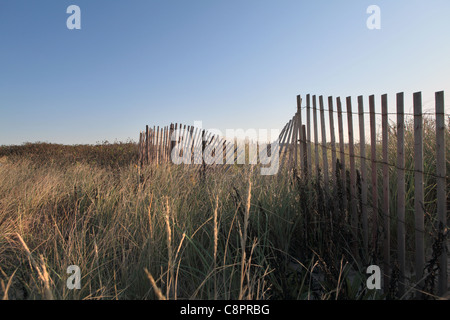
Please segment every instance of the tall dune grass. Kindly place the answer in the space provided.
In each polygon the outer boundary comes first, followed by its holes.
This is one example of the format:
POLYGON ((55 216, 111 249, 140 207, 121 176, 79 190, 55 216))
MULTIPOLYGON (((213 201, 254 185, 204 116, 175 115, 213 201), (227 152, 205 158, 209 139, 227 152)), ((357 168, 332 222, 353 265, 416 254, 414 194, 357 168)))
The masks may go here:
MULTIPOLYGON (((367 256, 359 242, 356 255, 346 208, 331 216, 324 203, 332 203, 320 179, 312 176, 306 181, 285 170, 274 176, 260 176, 252 167, 236 166, 227 172, 210 170, 204 180, 187 166, 162 165, 145 167, 139 171, 130 145, 128 162, 112 155, 113 162, 109 165, 107 155, 88 156, 84 160, 73 153, 74 158, 62 156, 53 145, 50 152, 35 152, 29 157, 13 148, 1 149, 0 181, 0 297, 7 299, 379 299, 387 297, 379 291, 369 290, 365 287, 367 262, 357 256, 367 256), (81 290, 71 290, 66 287, 69 265, 78 265, 81 270, 81 290)), ((425 135, 426 172, 433 172, 432 133, 425 135)), ((432 216, 434 183, 431 177, 426 183, 427 215, 432 216)), ((407 220, 407 235, 412 238, 414 226, 407 220)), ((395 170, 391 170, 391 189, 395 191, 395 170)), ((413 141, 406 136, 406 150, 411 150, 413 141)), ((433 219, 427 219, 428 231, 432 232, 433 219)), ((413 183, 408 183, 407 192, 413 195, 413 183)), ((108 154, 118 155, 113 146, 108 148, 108 154)), ((413 252, 412 241, 408 238, 408 252, 413 252)), ((395 147, 389 156, 395 164, 395 147)), ((395 204, 395 192, 391 192, 391 203, 395 204)), ((337 203, 342 207, 342 200, 337 192, 337 203)), ((407 211, 411 213, 412 203, 407 202, 407 211)), ((392 207, 393 219, 397 211, 392 207)), ((412 160, 407 157, 407 168, 412 160)))
POLYGON ((305 298, 312 293, 309 271, 317 258, 307 257, 312 261, 300 262, 296 252, 302 240, 302 214, 296 187, 287 175, 268 177, 253 175, 244 168, 236 168, 226 174, 218 172, 207 175, 205 182, 200 182, 196 173, 186 168, 174 166, 147 167, 140 171, 141 180, 134 164, 112 170, 89 164, 81 163, 59 166, 52 164, 38 165, 24 158, 19 161, 5 161, 0 167, 1 182, 0 187, 0 267, 3 296, 12 299, 43 299, 51 296, 57 299, 146 299, 161 298, 160 294, 169 299, 240 299, 305 298), (78 265, 82 271, 81 290, 69 290, 66 286, 68 265, 78 265), (39 271, 46 269, 48 273, 47 282, 43 281, 39 271))

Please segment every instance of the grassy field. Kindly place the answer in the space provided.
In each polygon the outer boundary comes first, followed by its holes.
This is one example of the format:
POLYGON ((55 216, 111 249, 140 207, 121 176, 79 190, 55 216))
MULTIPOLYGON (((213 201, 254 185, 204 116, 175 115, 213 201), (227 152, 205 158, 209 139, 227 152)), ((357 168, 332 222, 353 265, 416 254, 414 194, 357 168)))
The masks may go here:
MULTIPOLYGON (((319 179, 305 181, 284 170, 275 176, 262 176, 249 166, 232 167, 228 172, 210 170, 204 179, 188 167, 170 165, 150 166, 137 170, 137 146, 130 142, 92 146, 66 146, 47 144, 30 144, 0 149, 0 298, 11 299, 361 299, 407 298, 411 296, 395 297, 395 283, 385 292, 366 289, 368 253, 361 250, 361 242, 354 244, 346 207, 342 207, 342 195, 337 191, 334 199, 330 199, 319 179), (75 264, 81 269, 81 290, 67 289, 67 267, 75 264), (324 204, 337 200, 339 208, 331 215, 324 204)), ((433 181, 428 178, 426 188, 427 221, 427 230, 433 234, 433 181)), ((413 265, 413 216, 407 224, 409 262, 413 265)), ((427 170, 433 171, 433 156, 426 158, 427 170)), ((426 148, 425 154, 430 154, 433 147, 431 141, 426 148)), ((395 189, 395 173, 392 169, 392 182, 395 189)), ((395 203, 395 192, 391 192, 392 203, 395 203)), ((407 148, 412 148, 411 141, 407 140, 407 148)), ((412 204, 407 202, 409 213, 412 204)))

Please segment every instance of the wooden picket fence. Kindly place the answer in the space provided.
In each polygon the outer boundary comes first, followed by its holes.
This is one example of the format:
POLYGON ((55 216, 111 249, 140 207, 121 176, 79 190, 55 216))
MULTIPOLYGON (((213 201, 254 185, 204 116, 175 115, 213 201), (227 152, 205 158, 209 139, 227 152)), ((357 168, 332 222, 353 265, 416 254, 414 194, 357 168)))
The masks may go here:
MULTIPOLYGON (((447 190, 446 161, 444 92, 436 92, 435 97, 435 111, 427 116, 434 116, 435 132, 435 172, 424 172, 424 149, 423 130, 424 114, 422 110, 422 95, 419 91, 413 95, 413 114, 404 113, 404 93, 396 94, 396 113, 388 113, 388 95, 381 95, 381 113, 376 111, 375 95, 369 96, 369 112, 365 110, 363 97, 359 96, 357 100, 358 110, 353 111, 351 96, 346 98, 346 108, 345 112, 340 98, 328 97, 328 106, 324 105, 323 96, 317 97, 306 95, 306 106, 302 108, 302 98, 297 96, 297 112, 284 128, 280 137, 282 160, 281 166, 290 168, 307 180, 314 176, 322 179, 324 189, 328 191, 330 195, 335 192, 337 183, 343 183, 344 201, 349 201, 343 206, 348 207, 354 237, 362 237, 362 242, 365 250, 374 250, 379 230, 382 229, 383 267, 384 283, 388 285, 394 264, 400 273, 399 292, 404 293, 407 270, 406 251, 406 230, 405 223, 407 216, 405 209, 407 200, 414 202, 415 264, 414 270, 417 287, 423 289, 427 257, 425 242, 427 234, 424 225, 425 215, 430 215, 436 222, 435 246, 440 248, 433 248, 439 255, 437 263, 439 265, 438 294, 442 295, 448 291, 448 253, 446 237, 447 227, 447 190), (426 212, 426 205, 424 201, 424 176, 431 176, 435 180, 436 208, 435 212, 426 212), (412 116, 414 120, 414 154, 405 154, 405 116, 412 116), (389 158, 389 152, 393 147, 389 140, 389 115, 395 115, 396 138, 396 162, 389 158), (414 186, 409 188, 414 194, 407 194, 405 173, 414 173, 414 186), (377 139, 377 129, 376 118, 381 114, 381 145, 377 139), (405 157, 414 157, 414 168, 405 168, 405 157), (398 236, 396 249, 391 246, 391 234, 394 230, 398 236), (391 189, 389 179, 394 173, 397 178, 396 189, 391 189), (366 139, 366 116, 370 119, 370 140, 366 139), (359 129, 359 142, 355 143, 354 129, 359 129), (358 119, 358 127, 353 123, 354 114, 358 119), (370 158, 367 158, 366 151, 370 147, 370 158), (342 123, 345 116, 347 120, 347 127, 342 123), (391 226, 392 221, 397 226, 395 231, 391 226), (393 216, 392 211, 396 212, 395 221, 393 216), (340 172, 340 179, 335 175, 340 172)), ((336 204, 330 203, 331 208, 336 208, 336 204)))
MULTIPOLYGON (((239 148, 236 140, 230 141, 220 136, 199 128, 192 126, 175 123, 164 127, 155 127, 151 128, 147 125, 145 131, 140 132, 139 145, 139 162, 141 167, 145 165, 151 164, 155 165, 172 163, 172 152, 177 144, 183 149, 190 149, 190 155, 183 155, 180 150, 180 156, 189 158, 189 168, 195 170, 200 170, 204 173, 209 170, 218 168, 226 170, 230 169, 230 163, 229 158, 233 159, 233 164, 242 163, 242 159, 249 156, 245 149, 239 148), (216 164, 206 164, 204 160, 205 149, 208 145, 213 152, 211 156, 215 157, 214 150, 222 150, 223 159, 216 164), (187 146, 188 142, 192 145, 187 146)), ((250 142, 247 142, 247 152, 248 148, 250 142)), ((258 157, 257 152, 254 156, 258 157)))
MULTIPOLYGON (((297 111, 293 117, 284 127, 279 136, 280 170, 290 170, 297 176, 309 181, 317 179, 329 195, 331 211, 335 210, 337 184, 341 184, 344 206, 348 211, 355 241, 362 244, 366 253, 374 249, 381 233, 382 241, 382 257, 376 261, 381 261, 385 284, 389 283, 394 267, 399 273, 399 294, 405 293, 405 279, 413 275, 417 288, 423 288, 429 253, 425 245, 434 239, 427 238, 424 219, 427 215, 433 218, 436 226, 435 245, 440 243, 440 248, 433 248, 438 254, 438 294, 443 296, 448 290, 447 208, 446 143, 446 116, 444 108, 444 92, 435 92, 435 111, 430 114, 422 113, 422 92, 413 94, 413 113, 405 113, 404 93, 396 94, 396 113, 389 112, 388 95, 381 95, 381 105, 377 107, 374 94, 368 97, 369 111, 364 106, 364 97, 357 97, 357 110, 353 109, 351 96, 345 99, 345 111, 341 98, 328 97, 326 106, 323 96, 306 95, 306 105, 302 107, 302 97, 297 95, 297 111), (433 116, 435 126, 435 172, 424 172, 424 116, 433 116), (408 214, 414 214, 414 272, 410 273, 407 267, 406 236, 408 214), (436 195, 436 212, 426 212, 424 177, 432 177, 435 182, 433 189, 436 195), (405 154, 406 116, 414 118, 414 154, 405 154), (395 121, 396 141, 390 141, 392 127, 388 121, 395 121), (414 157, 414 167, 408 169, 405 165, 405 157, 414 157), (414 201, 414 212, 406 212, 406 201, 414 201), (406 174, 413 174, 414 185, 407 185, 406 174), (396 188, 392 188, 390 182, 392 175, 397 179, 396 188), (369 139, 366 138, 366 121, 369 117, 369 139), (396 235, 396 248, 391 245, 393 231, 396 235), (396 161, 388 158, 394 148, 396 161), (381 115, 381 129, 377 125, 377 118, 381 115), (354 131, 359 132, 359 137, 355 137, 354 131), (377 137, 381 132, 381 143, 377 137), (359 124, 354 123, 354 116, 359 124)), ((171 124, 170 126, 148 128, 139 134, 139 165, 169 163, 175 142, 191 141, 193 150, 200 148, 203 152, 207 143, 223 147, 225 159, 231 151, 236 160, 239 156, 235 141, 229 141, 200 129, 180 124, 171 124), (171 138, 175 129, 179 133, 174 142, 171 138), (188 134, 192 139, 184 139, 188 134)), ((202 159, 196 159, 192 150, 191 158, 194 168, 206 171, 207 167, 202 159)))

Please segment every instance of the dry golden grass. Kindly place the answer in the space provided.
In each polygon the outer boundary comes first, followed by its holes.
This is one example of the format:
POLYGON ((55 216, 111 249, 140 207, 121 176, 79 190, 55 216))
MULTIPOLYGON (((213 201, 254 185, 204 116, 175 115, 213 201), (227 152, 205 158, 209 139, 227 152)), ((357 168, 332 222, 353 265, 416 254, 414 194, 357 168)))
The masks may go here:
MULTIPOLYGON (((384 298, 380 293, 368 291, 365 287, 366 276, 364 266, 351 254, 349 225, 344 212, 330 220, 330 213, 323 210, 324 197, 323 184, 295 179, 291 172, 284 170, 275 176, 261 176, 248 167, 236 166, 226 173, 212 170, 203 181, 189 167, 166 165, 137 168, 133 146, 105 146, 103 150, 78 146, 66 155, 56 147, 39 145, 16 148, 0 148, 0 296, 4 299, 367 299, 384 298), (66 285, 68 265, 79 265, 82 277, 80 290, 69 290, 66 285), (74 150, 89 153, 83 160, 74 150), (121 149, 126 147, 128 151, 120 156, 121 149)), ((427 214, 434 211, 434 179, 425 180, 427 214)), ((433 172, 432 130, 429 130, 425 152, 426 172, 433 172)), ((428 230, 432 231, 433 219, 430 213, 426 221, 428 230)), ((414 234, 413 225, 407 220, 408 235, 414 234)), ((392 188, 395 188, 395 172, 391 171, 392 188)), ((407 249, 410 254, 415 250, 409 240, 407 249)), ((411 150, 411 142, 406 138, 406 150, 411 150)), ((409 186, 408 211, 411 206, 409 186)))

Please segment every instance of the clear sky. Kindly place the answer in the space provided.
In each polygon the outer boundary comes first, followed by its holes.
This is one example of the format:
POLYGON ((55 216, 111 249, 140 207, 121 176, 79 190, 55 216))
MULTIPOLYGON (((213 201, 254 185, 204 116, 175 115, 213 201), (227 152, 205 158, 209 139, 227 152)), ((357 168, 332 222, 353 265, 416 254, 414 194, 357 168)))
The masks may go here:
POLYGON ((204 128, 267 128, 282 128, 296 111, 296 95, 353 96, 390 93, 390 102, 394 102, 394 93, 402 91, 409 97, 416 91, 422 91, 425 103, 431 103, 435 91, 446 90, 446 107, 450 101, 450 0, 415 1, 411 0, 318 0, 312 1, 290 0, 155 0, 57 0, 0 0, 0 145, 42 141, 67 144, 136 140, 146 124, 164 126, 174 121, 189 125, 201 119, 204 128), (73 4, 81 7, 81 30, 70 30, 66 27, 67 7, 73 4), (373 4, 381 7, 381 30, 369 30, 366 25, 368 6, 373 4))

